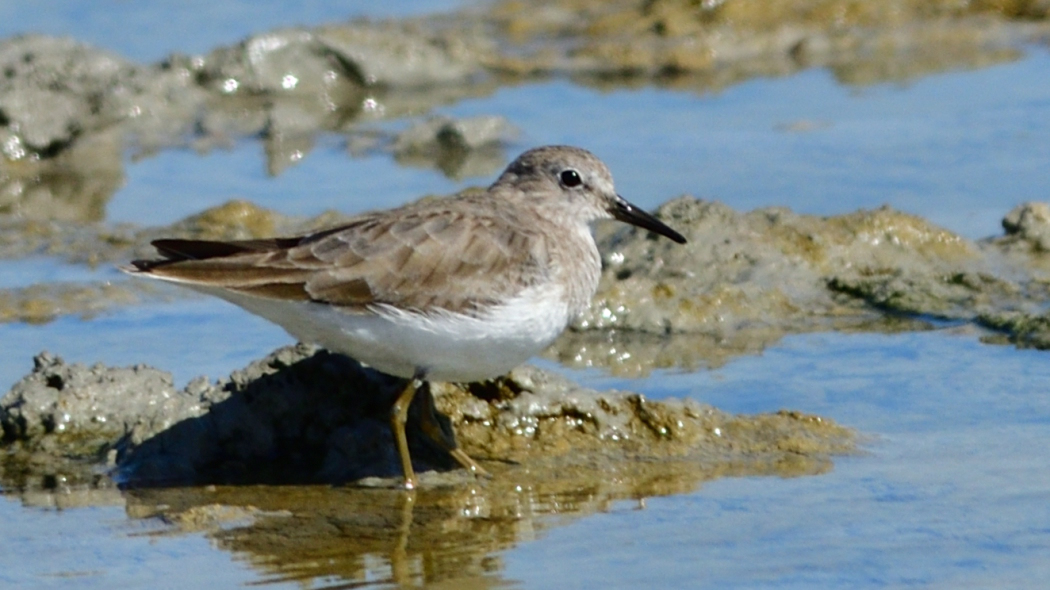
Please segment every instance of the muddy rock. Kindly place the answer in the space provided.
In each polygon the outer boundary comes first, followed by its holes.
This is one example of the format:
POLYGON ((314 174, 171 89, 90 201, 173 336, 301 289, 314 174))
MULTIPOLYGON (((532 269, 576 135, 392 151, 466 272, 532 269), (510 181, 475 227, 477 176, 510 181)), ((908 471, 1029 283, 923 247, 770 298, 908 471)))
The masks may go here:
POLYGON ((255 35, 233 46, 218 48, 199 60, 198 78, 207 87, 216 92, 227 94, 248 93, 278 93, 314 95, 338 105, 340 95, 362 84, 350 64, 345 65, 310 31, 303 29, 285 29, 255 35))
POLYGON ((196 79, 216 98, 211 102, 216 107, 205 114, 201 130, 213 137, 226 137, 258 132, 264 136, 268 173, 276 175, 306 156, 318 131, 337 128, 343 118, 356 116, 361 111, 365 85, 356 63, 331 49, 312 32, 304 29, 284 29, 253 36, 232 47, 222 47, 192 62, 196 79), (257 116, 246 118, 244 109, 257 116))
POLYGON ((822 418, 784 411, 775 414, 752 416, 733 416, 688 399, 653 401, 635 392, 599 392, 581 387, 564 378, 528 365, 513 370, 507 377, 488 384, 476 384, 444 392, 437 405, 453 419, 462 447, 525 463, 539 459, 547 463, 572 465, 595 460, 588 453, 613 457, 622 455, 656 461, 673 457, 712 460, 737 453, 755 457, 783 451, 813 456, 849 451, 853 442, 849 431, 822 418), (470 403, 470 397, 485 399, 487 404, 470 403))
POLYGON ((1005 233, 1003 242, 1007 241, 1020 242, 1026 244, 1033 250, 1038 253, 1050 251, 1050 204, 1040 202, 1024 203, 1012 210, 1003 218, 1002 223, 1005 233))
POLYGON ((413 88, 458 82, 480 72, 479 53, 492 50, 492 44, 481 36, 460 30, 449 33, 408 20, 377 22, 358 21, 341 25, 329 25, 315 29, 291 28, 259 33, 231 47, 221 47, 194 61, 198 77, 205 86, 216 92, 231 95, 245 93, 294 94, 319 97, 333 105, 342 104, 341 96, 357 96, 357 89, 369 87, 388 88, 413 88))
POLYGON ((50 438, 65 446, 64 453, 71 455, 89 454, 110 448, 117 440, 128 435, 132 441, 165 429, 188 415, 197 415, 205 409, 207 398, 175 391, 171 375, 142 365, 126 368, 111 368, 100 365, 88 367, 80 364, 68 365, 61 359, 45 352, 34 357, 33 371, 13 386, 0 403, 0 423, 6 441, 38 441, 50 438))
POLYGON ((6 73, 0 81, 0 211, 30 219, 55 219, 84 222, 99 221, 104 215, 104 204, 124 181, 123 162, 127 136, 134 135, 140 147, 177 144, 193 123, 186 115, 196 111, 204 96, 179 72, 134 64, 110 53, 63 38, 31 35, 0 41, 0 68, 6 73))
MULTIPOLYGON (((129 446, 117 460, 129 485, 146 485, 170 479, 214 482, 333 481, 397 481, 400 469, 389 427, 389 408, 405 382, 368 370, 346 357, 302 345, 282 349, 211 387, 232 394, 223 402, 212 406, 206 417, 184 421, 137 446, 129 446)), ((439 409, 448 415, 462 449, 482 460, 531 464, 539 462, 572 464, 596 460, 617 461, 629 457, 706 457, 709 461, 730 452, 756 457, 802 447, 793 441, 808 439, 818 440, 806 453, 821 457, 853 449, 852 434, 846 429, 828 424, 814 430, 814 422, 792 415, 756 418, 731 416, 691 402, 649 402, 637 394, 601 393, 583 389, 563 379, 531 367, 522 367, 503 379, 465 387, 434 384, 439 409), (745 432, 739 424, 764 422, 764 434, 725 438, 723 432, 745 432)), ((424 471, 454 467, 449 458, 415 431, 415 407, 409 417, 409 442, 417 468, 424 471)), ((423 483, 447 481, 437 473, 423 477, 423 483)), ((459 470, 449 473, 455 482, 470 476, 459 470)))
MULTIPOLYGON (((140 65, 70 39, 33 35, 17 37, 0 42, 0 65, 6 74, 0 82, 0 148, 8 161, 56 155, 79 139, 107 127, 124 124, 143 146, 182 142, 179 135, 193 130, 202 109, 221 108, 222 99, 240 95, 278 97, 312 103, 307 111, 320 114, 338 111, 360 112, 364 107, 364 87, 418 87, 459 81, 480 71, 476 55, 484 49, 476 35, 444 34, 394 22, 382 24, 357 23, 314 30, 288 29, 258 34, 234 46, 218 48, 206 56, 188 57, 176 55, 157 65, 140 65)), ((318 114, 305 118, 274 114, 270 127, 305 129, 315 132, 333 126, 318 114)), ((236 128, 213 121, 201 129, 236 128)), ((266 113, 269 102, 257 102, 254 109, 266 113)))
POLYGON ((112 54, 85 46, 72 40, 39 36, 21 36, 0 43, 0 122, 0 213, 14 215, 27 219, 53 219, 93 221, 103 218, 104 204, 123 181, 122 140, 112 129, 130 116, 135 103, 129 95, 140 72, 138 67, 112 54))
POLYGON ((4 487, 31 491, 66 486, 106 489, 114 486, 99 468, 113 465, 118 447, 123 444, 136 444, 186 418, 200 415, 223 394, 219 391, 203 390, 189 386, 185 390, 175 391, 171 374, 141 365, 125 368, 112 368, 101 365, 68 364, 58 357, 44 352, 33 358, 33 370, 13 386, 0 400, 0 419, 6 451, 0 463, 4 487))
POLYGON ((685 247, 676 247, 630 227, 601 237, 606 266, 601 286, 589 312, 577 322, 577 329, 618 328, 664 334, 683 332, 727 334, 744 325, 797 325, 829 318, 862 318, 875 310, 969 320, 986 310, 1038 304, 1040 294, 1031 291, 1040 280, 1024 259, 1004 259, 993 243, 979 244, 932 225, 922 219, 886 208, 830 217, 800 215, 774 207, 740 214, 721 204, 682 197, 662 206, 657 213, 691 240, 685 247))
POLYGON ((460 119, 443 116, 435 116, 412 126, 397 135, 394 142, 393 151, 397 155, 425 152, 437 149, 448 149, 455 148, 467 150, 474 150, 509 141, 517 134, 517 130, 503 117, 491 116, 482 116, 460 119))
POLYGON ((391 148, 396 160, 404 165, 439 169, 448 177, 457 179, 486 176, 499 172, 508 159, 502 147, 517 135, 517 130, 505 118, 493 116, 480 116, 462 119, 439 116, 416 123, 395 137, 391 148))
POLYGON ((436 103, 425 89, 460 82, 481 71, 477 55, 487 47, 477 36, 444 34, 436 30, 396 22, 372 23, 362 21, 312 30, 297 28, 267 32, 249 38, 235 46, 219 48, 191 62, 197 80, 219 100, 214 101, 217 110, 208 110, 201 129, 219 138, 234 130, 237 135, 261 132, 266 142, 268 170, 274 176, 304 158, 312 145, 314 135, 323 130, 337 130, 357 118, 371 119, 394 115, 405 109, 396 105, 408 101, 418 112, 436 103), (219 104, 229 99, 260 115, 249 119, 219 104), (232 126, 227 114, 234 116, 232 126))
POLYGON ((0 119, 8 133, 4 146, 4 155, 11 160, 18 160, 32 153, 45 155, 58 152, 76 136, 117 122, 129 115, 129 104, 112 90, 139 76, 138 67, 115 55, 83 45, 71 39, 30 35, 12 39, 0 44, 0 67, 6 72, 0 84, 0 119))
MULTIPOLYGON (((453 33, 393 21, 379 25, 362 22, 316 29, 287 29, 258 34, 234 46, 219 48, 204 56, 172 56, 159 64, 141 65, 70 39, 31 35, 0 41, 0 67, 5 73, 0 88, 0 213, 27 213, 36 218, 96 221, 103 216, 104 204, 123 182, 123 158, 128 147, 140 154, 188 144, 205 151, 254 134, 264 138, 270 174, 278 174, 307 155, 318 132, 338 131, 359 118, 371 120, 407 112, 424 112, 436 104, 478 93, 459 83, 481 72, 478 56, 492 46, 479 35, 463 30, 453 33), (452 94, 432 87, 456 88, 452 94)), ((493 83, 485 82, 478 92, 489 92, 493 83)))
POLYGON ((985 342, 994 343, 1004 340, 1021 348, 1033 348, 1041 350, 1050 350, 1050 313, 1028 313, 1017 311, 999 311, 982 314, 978 319, 978 323, 1003 334, 986 338, 985 342))
POLYGON ((180 72, 134 64, 108 52, 79 43, 71 39, 29 35, 0 42, 0 64, 6 73, 0 85, 0 119, 6 135, 3 151, 7 160, 14 161, 29 157, 52 157, 78 139, 111 126, 131 121, 141 130, 150 129, 154 135, 167 126, 166 134, 176 134, 184 129, 185 116, 172 116, 199 103, 203 94, 194 91, 187 76, 180 72))
POLYGON ((323 27, 318 31, 318 39, 345 62, 351 64, 363 84, 393 87, 417 87, 450 84, 460 82, 481 72, 481 56, 496 50, 495 43, 478 29, 450 26, 449 19, 445 19, 442 26, 428 26, 422 22, 411 20, 402 22, 392 21, 373 23, 361 21, 346 25, 323 27))
MULTIPOLYGON (((174 391, 169 374, 141 366, 122 369, 68 365, 46 352, 36 357, 34 369, 3 398, 0 417, 7 445, 48 455, 116 461, 118 480, 132 487, 179 483, 297 483, 372 481, 384 486, 399 482, 400 466, 389 429, 389 408, 405 382, 365 368, 347 357, 302 345, 282 349, 213 384, 197 378, 181 391, 174 391)), ((793 456, 792 469, 802 473, 825 469, 830 455, 854 450, 854 433, 825 420, 788 412, 764 416, 733 416, 691 401, 650 401, 638 393, 596 392, 535 368, 523 366, 502 379, 466 386, 434 384, 438 408, 448 415, 461 447, 498 471, 513 464, 559 469, 575 465, 614 464, 634 460, 749 463, 784 466, 785 453, 793 456)), ((412 407, 407 428, 416 469, 446 471, 454 466, 450 458, 417 431, 416 407, 412 407)), ((472 480, 462 469, 446 473, 428 473, 421 481, 437 484, 472 480)), ((40 459, 41 469, 58 467, 40 459)))
POLYGON ((722 204, 683 197, 663 205, 656 214, 685 234, 690 243, 680 247, 631 228, 602 236, 600 247, 606 263, 602 283, 590 309, 576 324, 577 329, 618 328, 664 334, 685 332, 726 333, 746 324, 774 325, 814 318, 864 315, 870 311, 857 297, 839 297, 847 289, 839 284, 883 284, 898 276, 934 281, 949 269, 979 261, 975 246, 961 238, 918 219, 887 208, 828 218, 801 215, 776 207, 739 214, 722 204))

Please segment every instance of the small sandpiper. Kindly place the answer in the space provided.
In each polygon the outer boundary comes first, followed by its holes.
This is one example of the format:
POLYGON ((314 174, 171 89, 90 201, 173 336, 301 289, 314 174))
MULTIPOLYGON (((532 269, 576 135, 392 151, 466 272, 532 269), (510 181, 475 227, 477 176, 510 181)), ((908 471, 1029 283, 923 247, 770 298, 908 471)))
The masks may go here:
POLYGON ((395 209, 363 214, 341 225, 304 236, 239 241, 159 240, 152 242, 162 259, 136 260, 122 269, 132 274, 164 280, 224 299, 283 327, 292 337, 350 356, 382 372, 410 380, 392 407, 391 422, 407 489, 417 486, 404 429, 410 403, 418 390, 426 392, 420 429, 475 475, 488 474, 456 445, 453 434, 441 428, 426 381, 471 382, 500 376, 550 345, 576 315, 584 311, 596 290, 602 265, 589 223, 611 217, 651 231, 684 245, 684 236, 618 195, 607 166, 587 150, 565 146, 548 146, 529 150, 516 159, 484 193, 414 203, 395 209))

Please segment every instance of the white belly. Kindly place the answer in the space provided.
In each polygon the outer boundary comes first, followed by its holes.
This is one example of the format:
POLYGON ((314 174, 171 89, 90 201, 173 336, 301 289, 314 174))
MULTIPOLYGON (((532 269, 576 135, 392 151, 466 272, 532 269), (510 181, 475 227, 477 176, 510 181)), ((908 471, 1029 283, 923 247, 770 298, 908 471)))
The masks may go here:
POLYGON ((425 314, 405 311, 383 305, 374 307, 373 313, 355 313, 319 303, 281 301, 240 294, 226 290, 190 287, 222 298, 281 326, 297 339, 348 355, 384 373, 407 378, 422 369, 430 380, 463 382, 477 381, 502 375, 544 349, 564 330, 570 319, 568 305, 562 292, 548 286, 527 290, 520 296, 478 317, 444 312, 425 314))

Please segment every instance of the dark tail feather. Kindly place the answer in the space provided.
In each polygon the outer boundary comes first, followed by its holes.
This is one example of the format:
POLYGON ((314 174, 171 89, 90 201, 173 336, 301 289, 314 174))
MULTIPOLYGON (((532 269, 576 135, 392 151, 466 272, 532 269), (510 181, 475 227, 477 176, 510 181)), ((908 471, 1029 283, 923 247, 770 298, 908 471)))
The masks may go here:
POLYGON ((191 260, 202 260, 239 254, 291 247, 299 242, 301 238, 278 238, 272 239, 230 241, 213 241, 178 239, 161 239, 151 242, 161 255, 170 261, 191 260))
POLYGON ((230 241, 215 241, 180 239, 160 239, 150 242, 163 258, 148 260, 132 260, 128 266, 121 267, 121 269, 130 272, 148 272, 160 267, 188 260, 202 260, 288 247, 298 244, 301 238, 278 238, 272 239, 230 241))

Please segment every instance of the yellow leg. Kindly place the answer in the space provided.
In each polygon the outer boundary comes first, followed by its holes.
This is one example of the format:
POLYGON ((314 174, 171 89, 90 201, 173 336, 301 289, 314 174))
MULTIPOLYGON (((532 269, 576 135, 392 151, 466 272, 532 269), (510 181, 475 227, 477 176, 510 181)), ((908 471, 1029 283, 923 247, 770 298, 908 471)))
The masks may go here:
POLYGON ((443 425, 438 418, 437 411, 430 388, 426 387, 422 391, 420 421, 420 428, 428 437, 448 452, 461 465, 476 476, 491 477, 489 473, 484 469, 457 446, 454 435, 449 425, 443 425))
POLYGON ((398 396, 391 409, 391 426, 396 442, 404 476, 404 488, 413 490, 416 486, 416 480, 411 461, 405 430, 405 425, 411 401, 422 384, 421 378, 413 378, 408 383, 405 388, 398 396))

